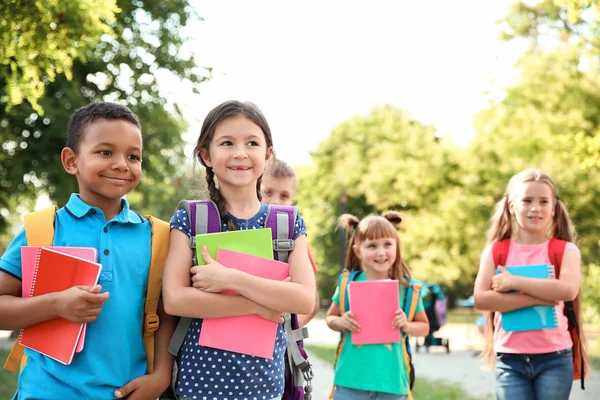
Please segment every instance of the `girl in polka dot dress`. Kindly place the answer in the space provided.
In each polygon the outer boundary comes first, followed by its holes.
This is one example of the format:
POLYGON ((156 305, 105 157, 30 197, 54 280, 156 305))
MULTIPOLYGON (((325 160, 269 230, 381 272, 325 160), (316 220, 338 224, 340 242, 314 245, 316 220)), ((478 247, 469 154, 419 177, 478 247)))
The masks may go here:
MULTIPOLYGON (((309 314, 312 309, 315 296, 315 281, 307 251, 305 222, 300 215, 296 219, 293 238, 296 243, 289 256, 290 278, 282 282, 256 277, 234 269, 226 268, 212 259, 204 248, 201 254, 207 265, 192 268, 192 250, 189 245, 191 234, 189 218, 185 210, 179 209, 171 219, 171 241, 163 279, 163 295, 166 312, 172 315, 194 318, 185 338, 179 361, 179 375, 176 385, 176 394, 182 399, 225 400, 271 400, 280 398, 284 388, 285 351, 288 339, 282 324, 285 313, 309 314), (268 359, 230 352, 199 345, 198 340, 204 318, 235 316, 256 314, 279 323, 273 358, 268 359), (226 288, 239 292, 239 297, 220 294, 226 288), (193 286, 189 283, 191 269, 193 286)), ((256 229, 265 227, 267 206, 260 202, 260 180, 266 165, 273 154, 271 132, 266 120, 258 108, 250 102, 227 101, 213 109, 206 117, 194 152, 198 160, 205 168, 210 197, 218 206, 222 219, 222 231, 242 229, 256 229)))

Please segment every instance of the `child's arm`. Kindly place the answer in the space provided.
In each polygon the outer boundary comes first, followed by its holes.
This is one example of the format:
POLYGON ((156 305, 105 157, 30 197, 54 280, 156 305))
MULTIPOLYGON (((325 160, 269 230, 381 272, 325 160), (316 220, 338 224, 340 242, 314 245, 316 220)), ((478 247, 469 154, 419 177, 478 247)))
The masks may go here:
POLYGON ((173 315, 194 318, 211 318, 255 314, 259 314, 264 318, 279 322, 281 313, 261 306, 243 296, 224 295, 219 293, 209 293, 190 286, 190 271, 192 267, 192 250, 189 245, 189 239, 187 235, 173 228, 170 235, 170 244, 163 275, 163 297, 165 309, 168 314, 173 315))
POLYGON ((153 373, 136 378, 117 390, 114 394, 116 398, 124 398, 157 399, 171 383, 172 371, 174 358, 168 351, 168 345, 176 326, 176 319, 165 312, 161 298, 157 311, 160 323, 159 328, 155 333, 154 360, 154 369, 153 373))
POLYGON ((501 293, 497 292, 492 289, 492 279, 495 274, 495 268, 491 252, 491 245, 484 251, 481 258, 479 270, 475 281, 474 290, 474 294, 475 308, 484 311, 489 311, 506 312, 534 305, 553 305, 554 303, 539 299, 526 294, 518 293, 501 293))
POLYGON ((269 309, 300 314, 309 314, 314 307, 315 291, 315 277, 307 254, 306 235, 300 235, 295 239, 294 250, 290 251, 289 260, 291 282, 273 280, 254 276, 239 270, 224 267, 209 256, 206 248, 202 248, 202 256, 208 265, 193 268, 195 286, 207 291, 219 292, 226 289, 234 290, 243 296, 269 309))
POLYGON ((354 317, 351 311, 345 312, 343 316, 340 316, 340 309, 338 304, 334 300, 331 304, 326 317, 326 322, 329 328, 335 331, 340 332, 346 331, 355 332, 360 332, 360 326, 354 317))
POLYGON ((581 257, 579 249, 574 246, 565 251, 564 255, 559 279, 543 279, 529 278, 512 275, 504 269, 500 268, 501 273, 492 277, 492 288, 498 292, 503 292, 514 290, 551 302, 558 301, 570 301, 574 300, 579 291, 580 280, 581 276, 580 271, 580 263, 581 257))
POLYGON ((0 330, 13 330, 22 329, 35 324, 59 317, 78 323, 93 322, 101 311, 102 304, 109 298, 109 293, 99 294, 101 287, 97 285, 93 287, 74 287, 64 291, 26 298, 21 298, 21 281, 0 269, 0 330))

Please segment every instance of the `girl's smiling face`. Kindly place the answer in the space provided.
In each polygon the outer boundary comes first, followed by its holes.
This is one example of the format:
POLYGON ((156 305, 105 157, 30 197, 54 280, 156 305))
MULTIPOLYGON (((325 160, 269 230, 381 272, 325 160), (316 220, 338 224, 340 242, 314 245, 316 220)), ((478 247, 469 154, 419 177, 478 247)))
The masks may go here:
POLYGON ((366 239, 359 244, 353 246, 353 250, 369 274, 379 279, 384 279, 388 278, 389 271, 395 264, 397 253, 396 251, 397 247, 396 238, 388 237, 390 238, 366 239))
POLYGON ((201 149, 201 155, 207 167, 212 168, 219 181, 219 185, 240 186, 255 185, 257 180, 263 174, 266 164, 272 155, 272 148, 267 146, 265 136, 260 127, 246 117, 240 116, 225 119, 216 126, 213 137, 208 149, 201 149))

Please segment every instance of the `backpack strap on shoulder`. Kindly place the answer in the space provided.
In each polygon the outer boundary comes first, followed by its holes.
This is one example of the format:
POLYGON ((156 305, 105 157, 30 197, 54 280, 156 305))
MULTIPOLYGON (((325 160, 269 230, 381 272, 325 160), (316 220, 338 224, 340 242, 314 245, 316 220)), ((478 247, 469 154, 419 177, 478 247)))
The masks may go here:
POLYGON ((296 219, 298 215, 298 208, 293 206, 269 205, 268 208, 266 218, 265 227, 271 228, 272 234, 274 255, 275 259, 283 262, 287 262, 290 253, 294 248, 294 243, 293 236, 296 219))
POLYGON ((562 240, 554 238, 550 238, 548 245, 548 253, 549 259, 553 266, 554 266, 555 270, 556 279, 560 278, 560 272, 567 241, 562 240))
POLYGON ((160 298, 162 283, 162 275, 166 258, 168 253, 170 237, 170 228, 168 223, 159 219, 148 216, 146 217, 152 226, 151 247, 151 253, 150 266, 145 304, 144 309, 144 318, 143 335, 145 348, 147 356, 147 373, 152 373, 154 369, 154 334, 158 330, 160 323, 157 311, 160 298))
POLYGON ((181 200, 178 204, 177 209, 184 209, 188 215, 191 233, 190 242, 190 246, 193 250, 193 265, 198 265, 197 254, 195 250, 196 247, 195 236, 200 234, 221 232, 221 217, 217 205, 211 200, 181 200))
POLYGON ((339 291, 340 313, 342 315, 349 310, 350 306, 348 291, 348 286, 350 282, 356 280, 358 276, 363 272, 361 271, 350 271, 344 268, 344 270, 338 279, 339 291))
MULTIPOLYGON (((181 200, 178 204, 177 209, 184 209, 188 215, 191 233, 190 242, 190 247, 192 250, 192 261, 193 265, 198 265, 198 261, 196 249, 196 243, 195 239, 196 235, 210 233, 216 233, 221 231, 221 217, 217 205, 211 200, 181 200)), ((191 318, 181 317, 179 320, 168 347, 169 353, 176 357, 180 351, 186 335, 192 322, 191 318)))
POLYGON ((421 295, 422 283, 418 280, 412 277, 409 281, 409 285, 407 289, 403 309, 407 317, 407 321, 411 322, 414 318, 419 299, 421 295))
MULTIPOLYGON (((54 224, 57 207, 53 205, 38 211, 25 215, 24 220, 24 224, 27 241, 27 245, 32 246, 52 246, 54 237, 54 224)), ((3 367, 11 372, 15 372, 21 363, 21 371, 25 365, 27 357, 24 353, 24 347, 17 341, 14 345, 3 367)))
POLYGON ((506 264, 509 251, 511 239, 505 239, 500 241, 494 242, 492 246, 492 255, 495 267, 507 265, 506 264))

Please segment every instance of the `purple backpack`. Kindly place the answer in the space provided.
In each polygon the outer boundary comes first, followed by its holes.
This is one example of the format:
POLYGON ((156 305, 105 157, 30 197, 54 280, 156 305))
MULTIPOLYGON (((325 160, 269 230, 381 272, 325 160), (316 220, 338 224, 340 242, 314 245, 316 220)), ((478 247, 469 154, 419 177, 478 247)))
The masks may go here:
MULTIPOLYGON (((285 356, 285 382, 282 400, 311 400, 313 371, 311 365, 303 348, 303 340, 309 336, 306 327, 299 328, 297 314, 287 314, 284 319, 284 328, 288 337, 288 343, 285 356)), ((270 205, 267 212, 265 227, 272 230, 274 258, 279 261, 288 262, 289 253, 294 249, 293 231, 298 211, 297 207, 288 206, 270 205)), ((191 234, 190 246, 193 250, 193 266, 198 264, 197 256, 195 248, 195 238, 196 234, 216 233, 221 231, 221 218, 216 204, 210 200, 183 200, 178 204, 178 209, 185 209, 190 219, 191 227, 191 234)), ((190 318, 180 318, 177 326, 169 345, 169 352, 177 358, 192 321, 190 318)), ((176 384, 177 376, 177 371, 174 369, 173 384, 176 384)))

